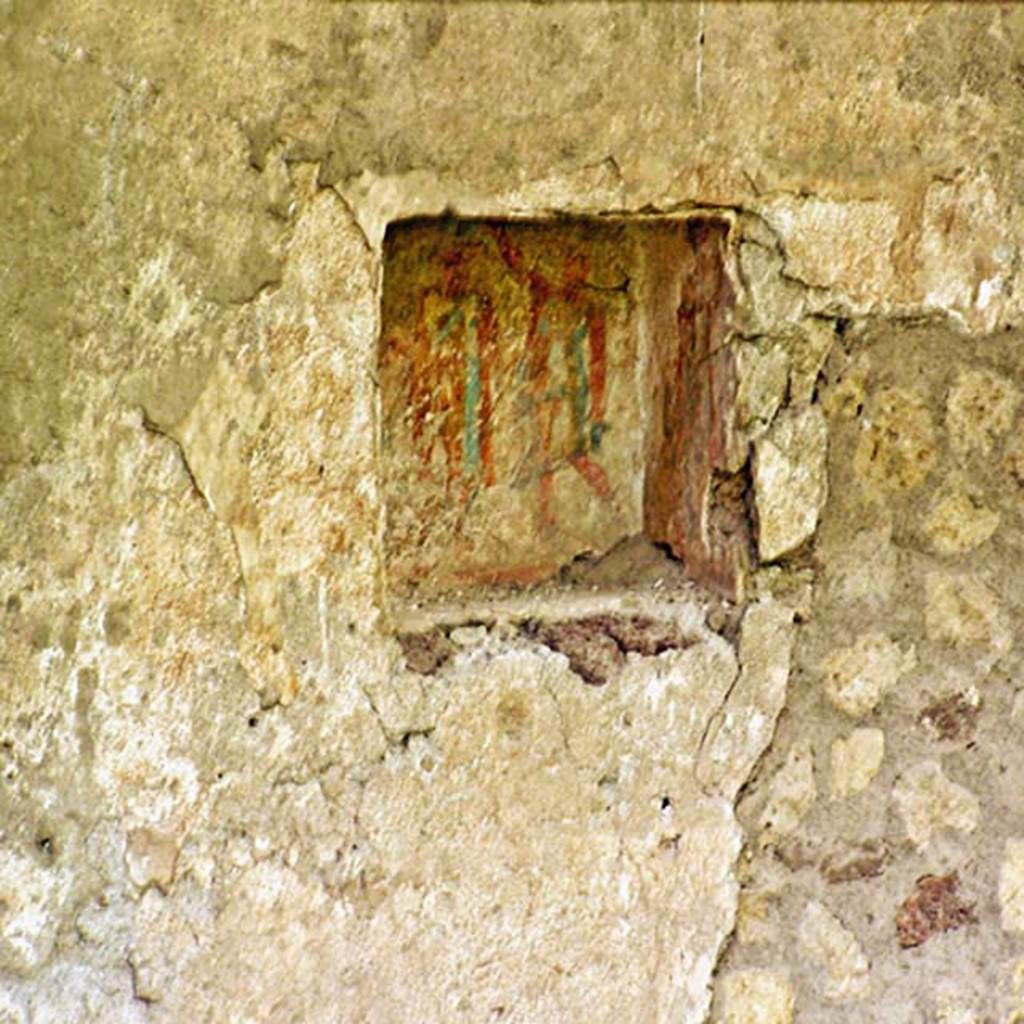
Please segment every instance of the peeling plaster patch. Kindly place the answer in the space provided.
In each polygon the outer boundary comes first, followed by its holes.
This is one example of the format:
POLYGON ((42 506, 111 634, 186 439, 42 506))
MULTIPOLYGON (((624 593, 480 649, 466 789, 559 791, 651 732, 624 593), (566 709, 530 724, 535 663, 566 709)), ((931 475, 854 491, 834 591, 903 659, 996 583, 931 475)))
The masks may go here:
POLYGON ((777 719, 785 702, 795 633, 793 608, 772 599, 765 599, 749 606, 742 621, 739 654, 741 668, 737 683, 730 690, 724 706, 712 722, 701 749, 698 773, 701 782, 732 799, 749 776, 759 755, 753 752, 765 749, 773 736, 777 719))

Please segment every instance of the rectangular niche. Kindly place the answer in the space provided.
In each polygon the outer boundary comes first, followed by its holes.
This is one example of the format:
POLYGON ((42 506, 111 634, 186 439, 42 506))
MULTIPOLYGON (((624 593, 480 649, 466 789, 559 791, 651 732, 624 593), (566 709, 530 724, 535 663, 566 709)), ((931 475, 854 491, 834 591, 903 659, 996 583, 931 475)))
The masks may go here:
POLYGON ((729 222, 707 218, 564 219, 545 221, 426 219, 393 223, 385 236, 379 376, 382 398, 382 478, 386 508, 385 551, 390 591, 401 600, 432 600, 482 588, 520 586, 550 579, 580 556, 600 557, 628 538, 644 538, 680 559, 688 577, 735 597, 749 542, 741 479, 725 473, 736 372, 726 340, 734 294, 726 268, 729 222))

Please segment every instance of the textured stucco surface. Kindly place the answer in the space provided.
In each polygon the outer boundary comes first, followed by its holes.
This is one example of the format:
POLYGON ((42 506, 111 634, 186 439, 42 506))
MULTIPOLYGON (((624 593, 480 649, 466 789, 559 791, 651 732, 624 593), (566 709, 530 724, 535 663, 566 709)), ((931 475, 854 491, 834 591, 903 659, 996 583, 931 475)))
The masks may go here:
POLYGON ((0 0, 0 1021, 540 1021, 544 1020, 976 1022, 1024 1013, 1024 826, 1021 675, 1024 265, 1024 9, 1017 6, 233 3, 0 0), (395 217, 693 212, 731 217, 736 301, 731 337, 740 379, 727 469, 750 472, 759 559, 739 610, 686 589, 546 594, 495 610, 449 609, 444 663, 425 676, 407 665, 397 622, 384 571, 376 351, 384 229, 395 217), (688 642, 650 657, 632 652, 605 686, 589 686, 519 622, 610 611, 672 622, 688 642))

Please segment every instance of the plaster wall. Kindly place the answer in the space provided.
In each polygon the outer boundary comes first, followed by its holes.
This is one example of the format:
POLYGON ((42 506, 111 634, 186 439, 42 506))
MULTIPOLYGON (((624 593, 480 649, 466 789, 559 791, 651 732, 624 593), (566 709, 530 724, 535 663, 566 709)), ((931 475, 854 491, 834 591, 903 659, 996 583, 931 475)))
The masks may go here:
POLYGON ((1024 762, 1020 761, 1021 457, 1024 16, 1017 6, 155 3, 124 9, 86 0, 0 3, 0 862, 0 1021, 33 1021, 813 1021, 1000 1022, 1024 1011, 1024 762), (713 213, 734 223, 736 303, 728 342, 739 374, 728 462, 750 465, 755 551, 741 603, 727 602, 641 565, 636 586, 515 595, 503 604, 396 615, 385 570, 377 352, 385 227, 396 218, 451 212, 468 218, 713 213), (608 646, 608 618, 646 626, 617 652, 605 684, 586 686, 573 658, 608 646), (600 619, 568 655, 557 626, 600 619), (655 626, 676 638, 659 652, 647 644, 655 626))

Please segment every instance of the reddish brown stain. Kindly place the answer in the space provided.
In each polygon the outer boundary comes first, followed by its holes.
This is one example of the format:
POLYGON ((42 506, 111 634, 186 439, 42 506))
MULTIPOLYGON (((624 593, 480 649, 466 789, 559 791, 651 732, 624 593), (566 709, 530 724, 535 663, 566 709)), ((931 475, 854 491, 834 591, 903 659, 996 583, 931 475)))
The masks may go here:
POLYGON ((664 376, 653 383, 657 427, 652 432, 645 491, 645 524, 648 537, 668 544, 692 577, 733 597, 750 547, 749 525, 744 517, 728 531, 711 532, 708 525, 714 477, 727 469, 729 419, 736 389, 736 373, 733 355, 726 343, 735 295, 726 267, 727 225, 721 220, 696 220, 683 223, 665 236, 654 258, 659 322, 654 326, 658 350, 651 364, 664 376))
POLYGON ((959 896, 960 879, 957 872, 942 876, 926 875, 917 880, 914 892, 906 899, 897 912, 895 921, 899 945, 905 949, 919 946, 935 934, 959 928, 966 924, 977 922, 974 905, 963 902, 959 896))

